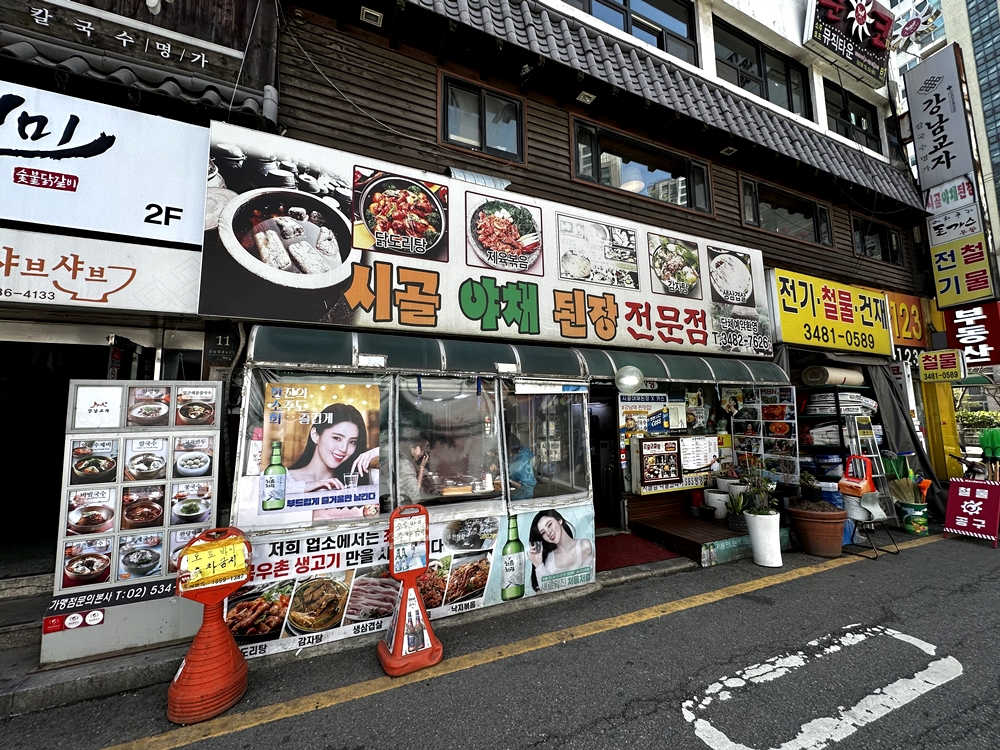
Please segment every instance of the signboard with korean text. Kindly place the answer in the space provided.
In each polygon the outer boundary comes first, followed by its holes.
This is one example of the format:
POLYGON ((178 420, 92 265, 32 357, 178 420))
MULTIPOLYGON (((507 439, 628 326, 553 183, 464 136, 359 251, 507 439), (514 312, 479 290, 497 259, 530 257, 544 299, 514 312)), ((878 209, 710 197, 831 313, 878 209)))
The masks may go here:
POLYGON ((949 347, 962 351, 967 365, 973 367, 1000 364, 1000 303, 990 302, 977 306, 945 311, 947 337, 949 347))
MULTIPOLYGON (((174 596, 179 552, 202 531, 215 526, 217 513, 219 430, 218 410, 223 386, 217 382, 175 381, 70 381, 70 403, 67 420, 53 599, 46 614, 52 617, 104 608, 109 623, 114 625, 117 640, 104 648, 149 645, 177 637, 182 608, 158 610, 155 603, 174 596), (147 608, 123 615, 118 612, 120 605, 141 603, 147 608), (152 628, 144 613, 158 625, 152 628)), ((77 648, 65 640, 65 630, 51 633, 57 641, 43 642, 43 652, 52 649, 71 659, 77 648)), ((85 652, 86 640, 77 642, 85 652)), ((190 625, 196 629, 197 617, 190 625)))
POLYGON ((913 122, 914 147, 916 151, 918 175, 929 217, 926 221, 937 303, 940 309, 966 306, 997 299, 997 264, 991 240, 990 219, 981 194, 984 184, 980 166, 977 161, 975 139, 970 127, 970 106, 965 97, 965 85, 961 53, 957 44, 952 44, 932 55, 905 73, 907 99, 913 122))
POLYGON ((81 46, 94 53, 110 53, 107 57, 116 57, 159 66, 170 65, 179 73, 195 74, 236 83, 243 57, 241 52, 112 13, 66 0, 0 0, 0 13, 8 27, 81 46))
POLYGON ((944 528, 945 536, 952 534, 968 536, 992 541, 995 549, 998 544, 998 525, 1000 525, 1000 482, 967 480, 952 478, 949 484, 949 491, 944 528))
POLYGON ((967 372, 962 350, 934 350, 921 352, 919 356, 919 378, 921 382, 952 382, 962 380, 967 372))
POLYGON ((896 359, 915 362, 919 350, 927 348, 927 327, 925 323, 924 302, 921 298, 896 292, 865 287, 870 291, 885 295, 888 301, 888 308, 896 359))
POLYGON ((974 172, 973 150, 963 96, 964 83, 960 72, 956 45, 949 45, 907 71, 904 78, 908 106, 911 115, 918 174, 921 187, 926 191, 950 181, 969 176, 974 172))
POLYGON ((210 214, 205 238, 200 314, 220 317, 317 323, 348 327, 594 346, 767 356, 773 351, 762 255, 757 250, 589 212, 574 207, 474 185, 314 145, 213 122, 212 155, 226 188, 208 187, 210 214), (261 154, 269 158, 260 164, 248 155, 261 154))
POLYGON ((779 269, 771 269, 770 273, 772 282, 772 296, 778 341, 827 349, 846 350, 893 356, 893 341, 886 298, 884 294, 779 269))
POLYGON ((58 94, 0 81, 0 202, 6 220, 114 235, 126 241, 136 237, 200 247, 204 230, 205 184, 208 168, 208 133, 206 128, 58 94))
MULTIPOLYGON (((249 658, 309 647, 367 633, 384 632, 391 621, 401 584, 390 575, 391 554, 388 523, 384 521, 358 526, 263 536, 253 539, 253 560, 246 585, 230 597, 226 606, 226 621, 244 655, 249 658)), ((492 566, 502 519, 487 515, 429 524, 429 549, 425 549, 427 570, 417 578, 417 589, 432 620, 484 607, 487 582, 499 577, 492 566)))
POLYGON ((50 306, 76 306, 89 308, 196 314, 200 281, 201 253, 196 251, 44 234, 0 228, 0 302, 50 306))
POLYGON ((853 0, 806 0, 806 13, 804 45, 829 61, 876 88, 884 85, 890 56, 889 43, 895 17, 886 6, 878 2, 853 0))

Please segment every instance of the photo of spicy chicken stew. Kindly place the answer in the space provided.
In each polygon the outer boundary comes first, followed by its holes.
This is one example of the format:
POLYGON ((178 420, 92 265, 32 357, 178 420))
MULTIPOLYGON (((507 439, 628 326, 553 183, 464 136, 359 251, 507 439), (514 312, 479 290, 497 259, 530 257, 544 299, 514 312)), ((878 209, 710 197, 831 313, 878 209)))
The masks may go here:
POLYGON ((363 224, 375 239, 374 249, 426 256, 431 253, 438 260, 447 260, 447 244, 444 240, 447 228, 447 188, 401 176, 357 168, 354 175, 355 201, 355 221, 363 224))
POLYGON ((285 582, 263 588, 257 587, 242 589, 229 599, 227 606, 226 624, 238 643, 242 643, 279 638, 287 614, 294 586, 294 582, 285 582))

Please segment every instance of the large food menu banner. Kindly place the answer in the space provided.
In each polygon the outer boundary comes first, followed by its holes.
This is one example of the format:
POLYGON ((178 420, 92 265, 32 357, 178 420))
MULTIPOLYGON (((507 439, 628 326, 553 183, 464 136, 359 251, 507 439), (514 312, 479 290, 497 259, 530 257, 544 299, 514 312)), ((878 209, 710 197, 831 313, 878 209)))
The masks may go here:
POLYGON ((184 546, 199 533, 216 525, 221 383, 215 382, 154 381, 70 381, 71 398, 65 446, 57 564, 53 601, 47 614, 56 615, 174 596, 177 558, 184 546))
POLYGON ((411 332, 693 352, 771 356, 772 328, 760 251, 473 184, 264 133, 213 122, 200 309, 202 315, 326 324, 411 332))
POLYGON ((798 480, 798 449, 795 390, 792 386, 778 387, 721 387, 722 403, 730 418, 730 425, 733 437, 733 448, 738 466, 744 466, 751 462, 762 466, 772 474, 772 478, 782 475, 787 482, 798 480))

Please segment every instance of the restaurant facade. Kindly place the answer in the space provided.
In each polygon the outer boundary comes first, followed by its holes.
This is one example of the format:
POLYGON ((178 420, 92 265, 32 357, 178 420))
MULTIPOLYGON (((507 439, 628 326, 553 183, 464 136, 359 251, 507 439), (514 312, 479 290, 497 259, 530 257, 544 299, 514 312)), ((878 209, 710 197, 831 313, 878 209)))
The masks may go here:
MULTIPOLYGON (((275 46, 277 118, 237 121, 209 115, 189 139, 206 153, 205 203, 196 309, 183 311, 193 332, 226 325, 241 342, 213 372, 206 356, 196 379, 220 380, 232 416, 219 437, 217 515, 250 534, 254 550, 250 583, 230 600, 233 632, 248 657, 295 650, 386 628, 397 588, 386 574, 388 512, 415 501, 431 512, 430 568, 418 583, 432 618, 594 582, 597 529, 632 530, 709 565, 749 554, 746 537, 692 517, 690 507, 713 473, 729 465, 758 464, 790 484, 800 473, 799 369, 810 366, 885 367, 905 340, 917 348, 927 342, 896 320, 899 304, 921 308, 929 266, 920 242, 924 211, 910 175, 892 164, 883 100, 862 84, 847 82, 770 18, 745 16, 727 3, 624 3, 623 30, 608 26, 602 3, 461 4, 462 9, 416 0, 404 4, 343 2, 324 10, 285 8, 275 46), (846 114, 859 123, 848 140, 836 126, 846 114), (755 42, 738 30, 740 23, 764 30, 755 42), (308 607, 319 591, 326 604, 320 613, 308 607)), ((49 634, 52 660, 78 657, 63 631, 49 634)), ((147 645, 141 632, 107 650, 147 645)), ((197 625, 188 615, 172 638, 197 625)), ((76 587, 84 594, 120 580, 76 587)))

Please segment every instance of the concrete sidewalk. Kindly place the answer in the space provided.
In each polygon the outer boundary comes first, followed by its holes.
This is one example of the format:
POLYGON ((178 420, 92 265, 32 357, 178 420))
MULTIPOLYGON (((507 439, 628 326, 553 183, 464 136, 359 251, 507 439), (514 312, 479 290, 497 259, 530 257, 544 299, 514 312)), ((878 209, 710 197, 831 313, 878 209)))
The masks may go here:
MULTIPOLYGON (((43 669, 39 665, 39 647, 36 642, 0 650, 0 716, 4 717, 99 697, 104 697, 168 682, 173 679, 188 649, 187 643, 82 663, 43 669)), ((597 583, 539 597, 532 597, 494 607, 489 607, 435 621, 435 629, 443 630, 510 612, 515 608, 525 609, 543 606, 592 593, 599 588, 699 568, 698 564, 684 557, 597 573, 597 583)), ((310 657, 351 649, 371 647, 383 637, 379 632, 318 646, 308 650, 310 657)), ((278 661, 297 659, 297 652, 289 651, 262 659, 249 660, 251 673, 267 669, 278 661)), ((17 606, 25 613, 38 607, 37 597, 23 597, 15 606, 9 598, 0 605, 0 609, 17 606)), ((40 631, 41 613, 30 627, 35 634, 40 631)), ((46 603, 51 596, 40 597, 46 603)))

